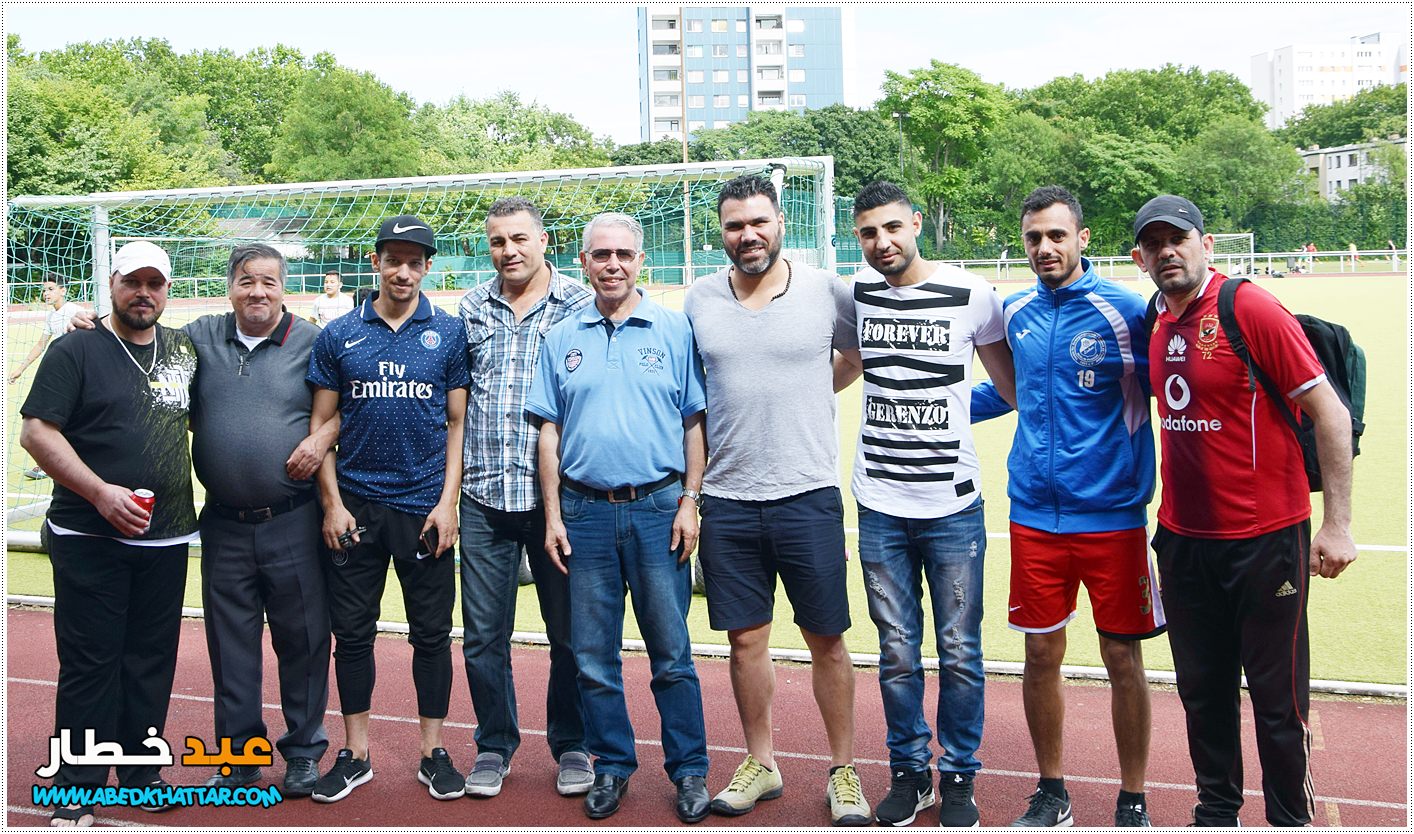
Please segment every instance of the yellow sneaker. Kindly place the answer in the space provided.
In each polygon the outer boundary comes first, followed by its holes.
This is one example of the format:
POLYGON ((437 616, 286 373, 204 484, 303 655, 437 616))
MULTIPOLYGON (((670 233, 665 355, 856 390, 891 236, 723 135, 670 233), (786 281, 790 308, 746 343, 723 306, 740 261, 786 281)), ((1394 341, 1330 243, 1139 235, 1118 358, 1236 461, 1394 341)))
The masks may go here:
POLYGON ((715 813, 730 816, 742 815, 752 810, 758 800, 767 800, 780 797, 783 792, 783 783, 779 769, 773 770, 767 768, 752 756, 748 754, 733 776, 728 786, 713 799, 710 809, 715 813))
POLYGON ((826 796, 831 812, 832 823, 837 826, 867 826, 872 824, 873 820, 870 806, 864 797, 860 780, 852 764, 845 764, 831 769, 826 796))

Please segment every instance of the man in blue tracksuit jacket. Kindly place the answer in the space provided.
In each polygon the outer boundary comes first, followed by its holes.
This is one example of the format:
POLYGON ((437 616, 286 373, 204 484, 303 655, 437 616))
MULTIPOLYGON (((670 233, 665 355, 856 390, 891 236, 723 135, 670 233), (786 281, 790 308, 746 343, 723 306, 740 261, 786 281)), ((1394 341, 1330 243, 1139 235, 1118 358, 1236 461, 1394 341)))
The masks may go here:
MULTIPOLYGON (((1022 204, 1022 239, 1038 284, 1005 299, 1004 322, 1015 365, 1018 424, 1008 463, 1012 562, 1008 625, 1025 633, 1024 705, 1041 779, 1027 810, 1013 825, 1032 827, 1068 826, 1074 823, 1062 771, 1063 692, 1060 668, 1066 649, 1065 625, 1074 617, 1079 582, 1086 585, 1112 690, 1112 714, 1122 785, 1113 822, 1117 826, 1149 826, 1143 791, 1149 744, 1150 706, 1140 641, 1164 633, 1165 620, 1146 543, 1146 506, 1154 493, 1155 461, 1147 388, 1147 335, 1143 331, 1145 303, 1140 295, 1098 276, 1081 254, 1090 237, 1079 202, 1063 188, 1048 186, 1034 190, 1022 204)), ((973 388, 972 420, 990 419, 1011 410, 988 382, 973 388)))

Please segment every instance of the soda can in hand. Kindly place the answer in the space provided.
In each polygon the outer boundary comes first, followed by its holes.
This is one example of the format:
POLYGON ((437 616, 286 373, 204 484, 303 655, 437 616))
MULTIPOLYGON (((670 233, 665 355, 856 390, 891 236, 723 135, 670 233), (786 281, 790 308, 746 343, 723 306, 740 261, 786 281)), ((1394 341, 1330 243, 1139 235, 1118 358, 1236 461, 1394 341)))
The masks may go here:
POLYGON ((155 502, 155 495, 152 491, 145 489, 136 489, 131 494, 132 499, 150 515, 154 512, 155 502))

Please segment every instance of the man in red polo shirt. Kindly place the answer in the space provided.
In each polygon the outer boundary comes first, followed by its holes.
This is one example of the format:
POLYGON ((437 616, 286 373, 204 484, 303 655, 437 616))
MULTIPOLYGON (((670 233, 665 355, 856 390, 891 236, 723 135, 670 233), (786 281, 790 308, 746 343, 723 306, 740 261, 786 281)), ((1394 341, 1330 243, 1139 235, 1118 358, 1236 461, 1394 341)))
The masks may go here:
POLYGON ((1133 259, 1158 285, 1157 320, 1149 342, 1150 377, 1160 416, 1163 493, 1154 540, 1180 697, 1184 706, 1199 799, 1193 821, 1199 826, 1234 826, 1243 801, 1239 698, 1240 674, 1246 673, 1254 713, 1267 821, 1278 827, 1309 824, 1315 801, 1309 773, 1307 574, 1336 578, 1357 556, 1350 532, 1351 420, 1294 317, 1267 291, 1255 285, 1242 286, 1236 297, 1236 317, 1254 363, 1275 380, 1289 408, 1308 414, 1314 422, 1325 491, 1323 523, 1313 540, 1310 535, 1310 499, 1298 441, 1261 384, 1249 384, 1248 370, 1232 350, 1217 319, 1218 287, 1227 277, 1208 267, 1214 238, 1204 233, 1202 213, 1185 198, 1165 194, 1146 203, 1135 218, 1133 259))

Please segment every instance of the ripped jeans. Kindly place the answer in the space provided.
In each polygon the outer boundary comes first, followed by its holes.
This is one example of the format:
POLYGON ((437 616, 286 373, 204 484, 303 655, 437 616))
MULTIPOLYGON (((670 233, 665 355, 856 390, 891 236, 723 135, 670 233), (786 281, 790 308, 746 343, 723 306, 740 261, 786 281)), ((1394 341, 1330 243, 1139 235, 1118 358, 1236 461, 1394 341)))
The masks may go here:
POLYGON ((936 716, 937 738, 942 751, 937 763, 940 772, 975 773, 981 765, 975 754, 981 739, 984 714, 984 678, 981 639, 983 572, 986 544, 981 498, 968 508, 942 519, 912 519, 897 517, 859 507, 859 548, 870 615, 878 629, 880 642, 880 685, 885 715, 891 768, 926 769, 933 760, 928 746, 932 737, 924 713, 922 576, 927 576, 939 664, 939 697, 936 716))

